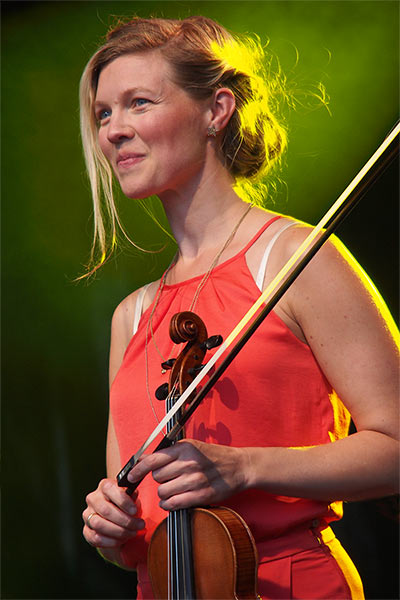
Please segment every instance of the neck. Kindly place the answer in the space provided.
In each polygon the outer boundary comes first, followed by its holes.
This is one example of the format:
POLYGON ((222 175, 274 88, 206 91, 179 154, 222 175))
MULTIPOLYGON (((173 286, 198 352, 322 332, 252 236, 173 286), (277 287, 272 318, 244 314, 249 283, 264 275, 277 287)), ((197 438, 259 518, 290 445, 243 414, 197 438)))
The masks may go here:
POLYGON ((179 248, 179 261, 191 261, 208 251, 212 251, 219 247, 237 224, 248 205, 241 200, 232 189, 233 182, 227 171, 224 169, 209 176, 202 173, 197 180, 178 192, 169 190, 160 195, 160 199, 163 205, 173 233, 179 248))

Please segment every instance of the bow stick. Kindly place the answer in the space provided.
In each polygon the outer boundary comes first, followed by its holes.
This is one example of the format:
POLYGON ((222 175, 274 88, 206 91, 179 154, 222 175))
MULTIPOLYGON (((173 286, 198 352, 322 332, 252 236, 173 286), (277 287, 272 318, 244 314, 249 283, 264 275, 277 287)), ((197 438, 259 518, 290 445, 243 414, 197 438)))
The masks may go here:
POLYGON ((132 456, 117 476, 118 485, 125 487, 130 495, 140 482, 130 483, 127 479, 127 475, 148 447, 182 406, 225 351, 232 343, 264 303, 264 307, 229 353, 190 403, 174 427, 164 437, 155 450, 156 451, 170 446, 189 418, 241 349, 271 311, 293 282, 325 242, 344 220, 369 188, 383 172, 399 152, 397 139, 400 131, 400 125, 398 122, 379 147, 283 267, 248 311, 196 377, 160 422, 137 452, 132 456))

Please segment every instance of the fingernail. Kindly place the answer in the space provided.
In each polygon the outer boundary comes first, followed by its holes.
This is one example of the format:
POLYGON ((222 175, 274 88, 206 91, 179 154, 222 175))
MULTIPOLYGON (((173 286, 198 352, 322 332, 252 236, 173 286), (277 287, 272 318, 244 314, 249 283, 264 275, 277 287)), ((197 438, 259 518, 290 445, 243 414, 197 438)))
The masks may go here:
POLYGON ((128 513, 132 515, 136 514, 137 510, 137 509, 135 505, 130 505, 127 510, 128 510, 128 513))
POLYGON ((144 529, 145 526, 145 522, 141 519, 140 518, 137 522, 137 529, 144 529))

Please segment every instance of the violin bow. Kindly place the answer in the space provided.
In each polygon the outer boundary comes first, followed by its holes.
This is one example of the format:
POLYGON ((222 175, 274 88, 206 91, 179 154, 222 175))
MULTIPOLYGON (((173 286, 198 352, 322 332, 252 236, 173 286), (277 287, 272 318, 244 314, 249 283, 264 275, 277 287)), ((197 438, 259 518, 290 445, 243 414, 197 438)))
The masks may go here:
POLYGON ((136 453, 129 460, 117 476, 118 486, 127 487, 127 493, 131 494, 140 482, 131 483, 127 479, 127 475, 148 447, 161 432, 170 420, 182 406, 221 356, 238 336, 259 309, 265 305, 197 394, 191 401, 174 427, 165 435, 156 448, 155 451, 171 446, 177 436, 197 407, 225 371, 229 365, 291 285, 330 236, 335 231, 388 166, 399 152, 398 141, 400 126, 398 122, 378 148, 342 193, 279 272, 206 364, 136 453))

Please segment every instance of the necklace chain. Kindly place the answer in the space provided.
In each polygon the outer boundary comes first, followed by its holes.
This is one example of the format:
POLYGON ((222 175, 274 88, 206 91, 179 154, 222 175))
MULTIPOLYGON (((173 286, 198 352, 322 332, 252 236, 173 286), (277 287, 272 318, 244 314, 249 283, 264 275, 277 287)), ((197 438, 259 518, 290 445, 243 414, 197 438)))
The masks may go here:
MULTIPOLYGON (((146 328, 145 347, 145 363, 146 389, 152 411, 157 421, 160 422, 156 413, 149 389, 149 375, 148 352, 148 344, 149 332, 155 348, 162 361, 166 360, 157 345, 154 334, 153 325, 153 317, 160 300, 165 284, 168 275, 173 267, 175 266, 178 254, 177 253, 166 270, 163 275, 160 282, 146 328)), ((232 241, 241 224, 254 205, 250 203, 223 245, 214 258, 207 271, 203 276, 197 287, 188 311, 194 311, 200 294, 223 253, 232 241)), ((174 344, 172 348, 176 345, 174 344)))

